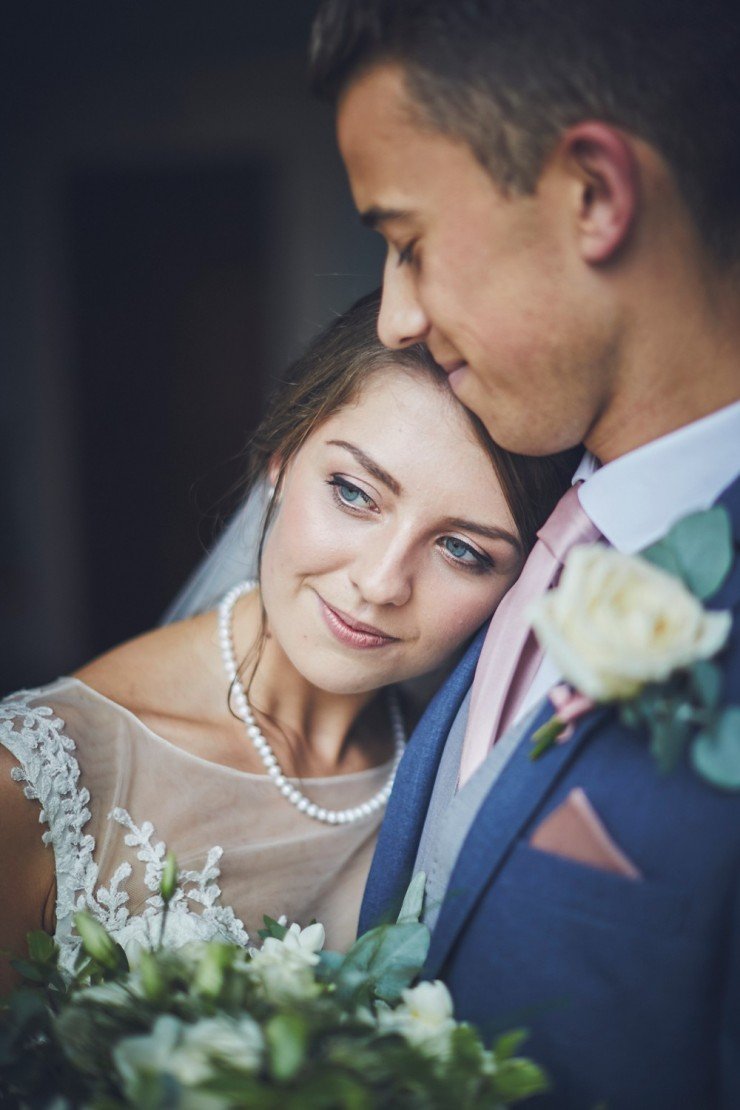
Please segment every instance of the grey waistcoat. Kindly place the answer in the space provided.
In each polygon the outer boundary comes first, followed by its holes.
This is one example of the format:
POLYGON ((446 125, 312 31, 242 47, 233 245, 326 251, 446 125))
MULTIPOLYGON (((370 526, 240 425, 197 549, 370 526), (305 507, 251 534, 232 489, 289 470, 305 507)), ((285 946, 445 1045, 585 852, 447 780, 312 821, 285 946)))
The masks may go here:
POLYGON ((514 723, 497 742, 484 762, 460 791, 456 791, 463 743, 467 722, 471 695, 469 691, 461 705, 452 726, 442 755, 415 862, 414 873, 423 870, 427 875, 425 904, 423 920, 433 930, 456 861, 479 807, 523 738, 541 707, 541 702, 519 721, 514 723))

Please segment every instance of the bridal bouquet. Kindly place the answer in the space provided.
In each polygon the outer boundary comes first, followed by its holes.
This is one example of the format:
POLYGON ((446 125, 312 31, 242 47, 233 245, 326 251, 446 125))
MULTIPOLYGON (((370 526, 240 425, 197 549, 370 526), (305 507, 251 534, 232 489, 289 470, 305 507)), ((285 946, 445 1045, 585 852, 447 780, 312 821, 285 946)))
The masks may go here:
POLYGON ((84 944, 73 978, 60 973, 54 941, 42 931, 29 935, 29 959, 14 962, 26 981, 0 1007, 0 1105, 48 1110, 137 1108, 142 1109, 222 1110, 233 1107, 288 1110, 398 1108, 507 1107, 547 1087, 543 1073, 534 1063, 515 1054, 525 1034, 518 1031, 502 1036, 488 1049, 472 1026, 454 1021, 450 996, 442 982, 415 982, 426 956, 430 932, 419 920, 423 894, 423 875, 412 882, 397 923, 377 927, 361 937, 345 955, 323 950, 324 930, 318 922, 305 928, 266 918, 260 946, 248 949, 215 941, 191 943, 177 949, 163 945, 170 878, 178 873, 174 861, 165 870, 161 891, 165 909, 158 946, 126 953, 96 920, 79 913, 75 924, 84 944))

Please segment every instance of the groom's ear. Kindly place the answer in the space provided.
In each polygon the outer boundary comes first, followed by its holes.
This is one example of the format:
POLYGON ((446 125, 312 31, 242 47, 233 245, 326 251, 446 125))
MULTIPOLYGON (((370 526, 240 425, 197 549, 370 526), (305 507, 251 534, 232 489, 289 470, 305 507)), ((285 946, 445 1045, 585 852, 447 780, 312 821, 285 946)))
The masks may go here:
POLYGON ((570 128, 562 134, 555 156, 571 185, 572 214, 579 253, 584 261, 594 266, 612 261, 627 241, 635 221, 639 202, 639 166, 632 143, 619 129, 601 121, 585 121, 570 128))

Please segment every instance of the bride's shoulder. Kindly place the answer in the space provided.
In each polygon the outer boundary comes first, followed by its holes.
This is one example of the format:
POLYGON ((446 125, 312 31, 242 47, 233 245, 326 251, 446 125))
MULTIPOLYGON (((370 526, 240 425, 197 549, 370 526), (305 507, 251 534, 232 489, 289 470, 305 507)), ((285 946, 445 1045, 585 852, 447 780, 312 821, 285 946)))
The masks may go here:
POLYGON ((191 709, 202 709, 202 700, 215 659, 214 647, 217 642, 216 618, 214 613, 204 613, 145 633, 112 649, 76 670, 71 676, 108 699, 125 708, 144 721, 153 716, 188 715, 191 709))

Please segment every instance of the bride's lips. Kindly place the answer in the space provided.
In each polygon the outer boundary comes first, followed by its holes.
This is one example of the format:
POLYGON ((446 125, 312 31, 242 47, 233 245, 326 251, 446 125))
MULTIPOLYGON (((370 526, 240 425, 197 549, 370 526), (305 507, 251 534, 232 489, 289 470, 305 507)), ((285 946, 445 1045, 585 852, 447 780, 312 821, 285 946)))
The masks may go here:
POLYGON ((347 614, 328 605, 321 597, 317 595, 323 618, 329 629, 340 642, 347 646, 361 649, 376 648, 398 642, 398 638, 389 635, 374 627, 358 621, 347 614))

